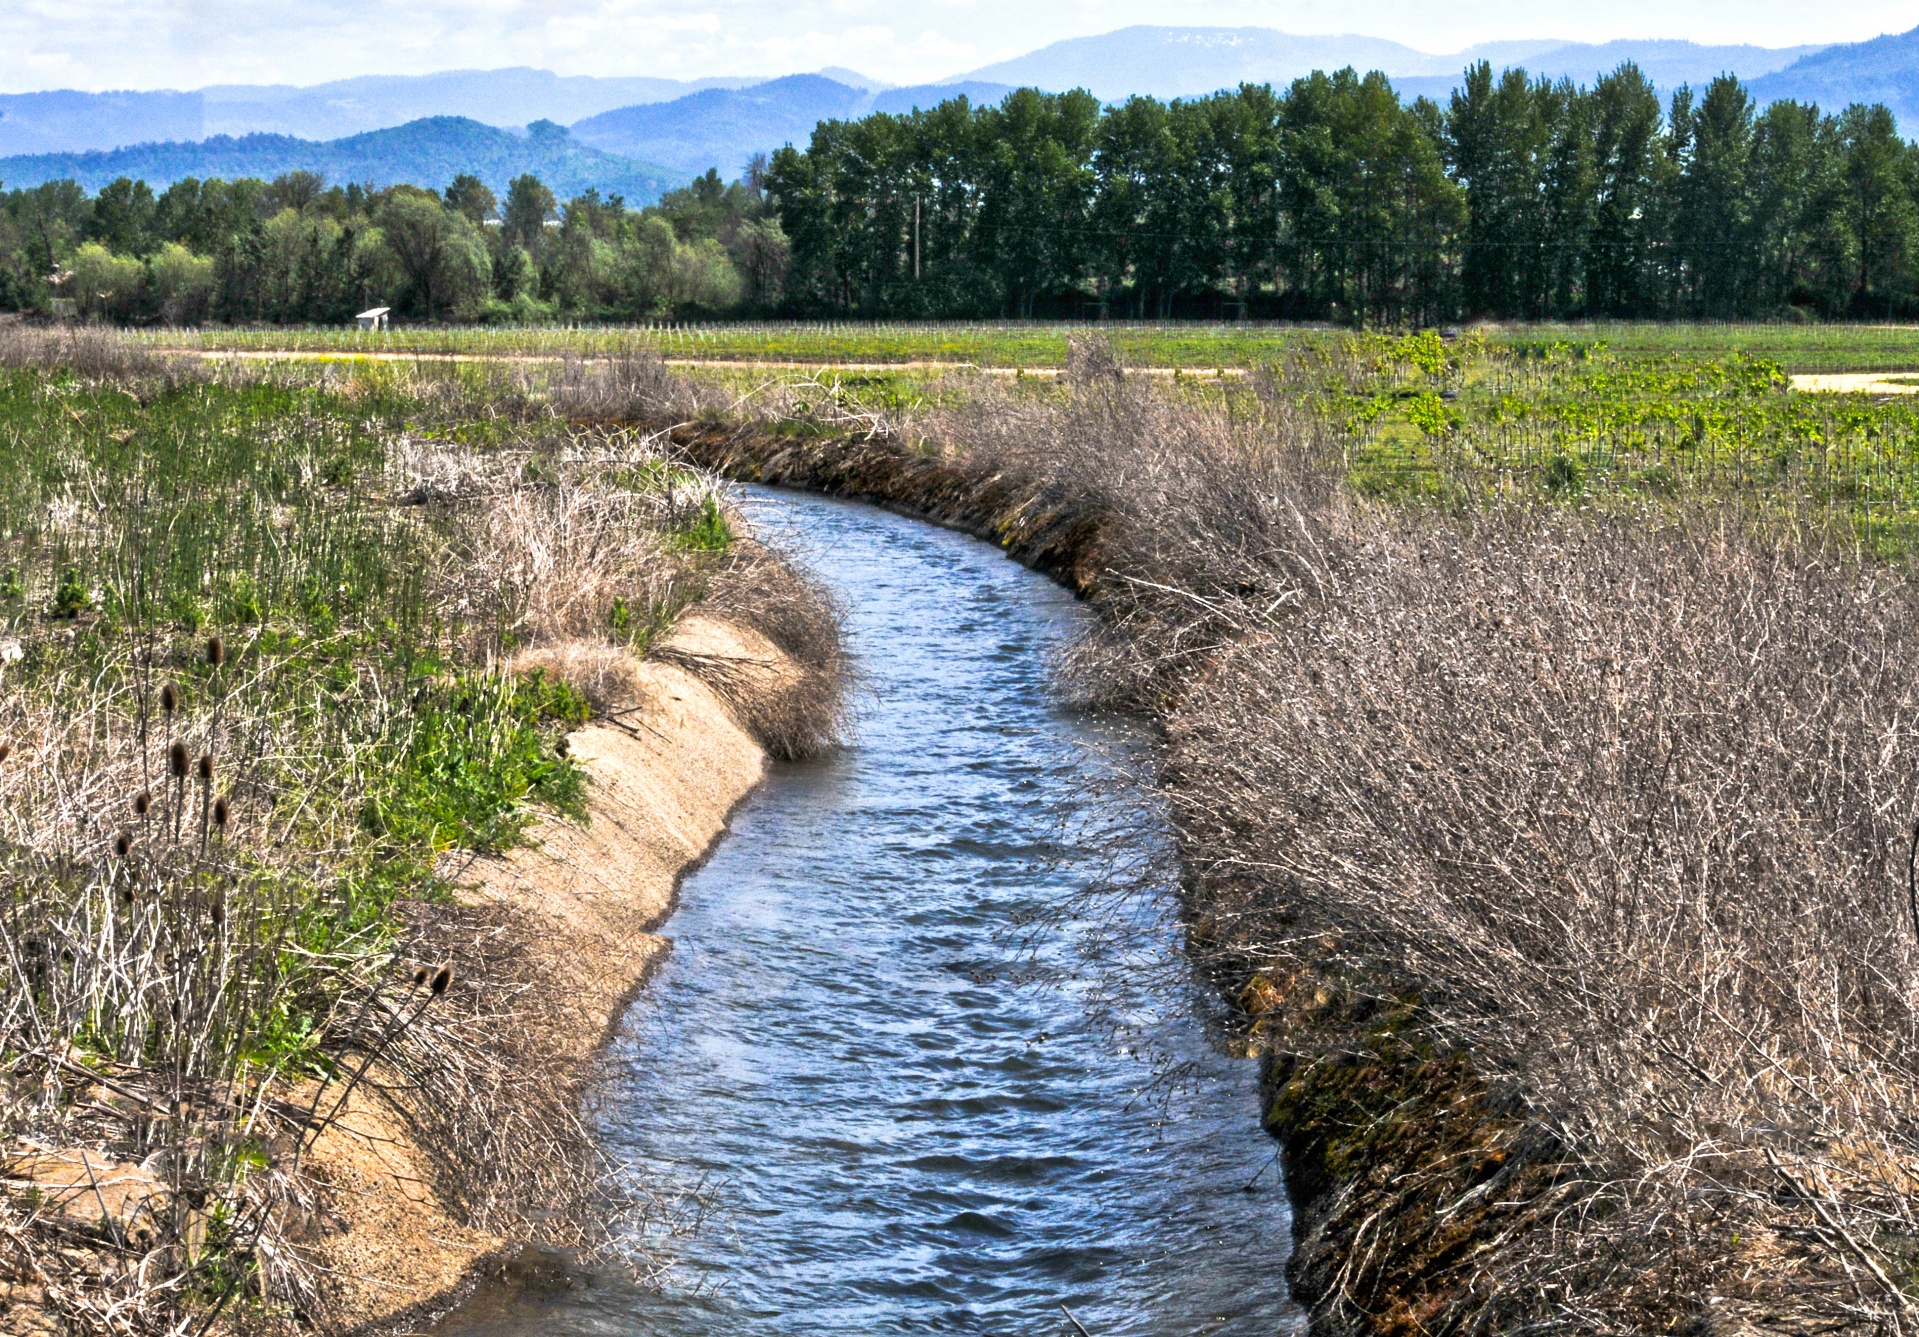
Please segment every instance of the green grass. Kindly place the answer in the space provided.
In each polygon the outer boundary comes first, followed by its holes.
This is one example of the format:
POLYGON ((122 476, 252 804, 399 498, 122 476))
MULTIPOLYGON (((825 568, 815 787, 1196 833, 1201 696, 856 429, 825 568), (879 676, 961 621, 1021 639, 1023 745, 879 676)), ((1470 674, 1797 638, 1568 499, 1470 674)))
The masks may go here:
MULTIPOLYGON (((421 328, 376 332, 327 328, 141 333, 135 337, 153 344, 214 349, 495 356, 581 356, 647 352, 684 360, 794 362, 819 365, 937 363, 999 369, 1064 367, 1070 338, 1095 333, 1110 339, 1123 362, 1131 366, 1198 370, 1258 367, 1300 346, 1338 337, 1323 328, 1261 323, 878 323, 849 321, 680 324, 625 326, 421 328)), ((1481 327, 1489 341, 1524 348, 1605 343, 1621 356, 1722 358, 1741 353, 1777 361, 1792 373, 1919 370, 1919 327, 1882 325, 1746 324, 1592 322, 1561 324, 1509 324, 1481 327)))
MULTIPOLYGON (((441 538, 432 509, 395 505, 387 455, 396 440, 465 435, 460 420, 380 375, 333 387, 247 380, 117 383, 57 371, 7 370, 0 377, 0 639, 16 644, 0 726, 15 742, 55 748, 33 786, 9 799, 12 829, 39 831, 32 849, 0 843, 16 919, 86 893, 72 856, 46 857, 65 840, 83 860, 128 814, 139 773, 73 811, 62 795, 99 786, 89 769, 113 765, 106 739, 144 730, 149 756, 177 734, 215 758, 217 784, 169 780, 162 761, 145 782, 163 815, 135 819, 127 829, 180 887, 234 885, 220 895, 254 942, 277 942, 236 1032, 224 1034, 225 1060, 297 1072, 320 1064, 318 1021, 361 962, 378 960, 396 940, 395 900, 441 895, 437 859, 448 849, 499 850, 518 842, 540 807, 583 818, 585 777, 558 743, 586 714, 585 702, 561 683, 504 677, 456 651, 494 634, 437 606, 430 583, 441 538), (231 845, 205 836, 213 790, 232 798, 247 836, 231 845), (156 705, 160 681, 172 684, 177 716, 156 705), (206 647, 218 636, 224 661, 214 665, 206 647)), ((166 1028, 104 1015, 77 1038, 107 1056, 158 1043, 166 1028)))
POLYGON ((378 332, 332 329, 283 329, 181 333, 163 330, 135 336, 154 344, 212 349, 297 350, 310 352, 560 356, 655 352, 671 359, 762 361, 831 364, 938 362, 1000 368, 1065 366, 1069 337, 1097 330, 1112 339, 1126 361, 1144 367, 1244 367, 1269 359, 1300 331, 1294 326, 1236 325, 1070 325, 1041 323, 915 324, 769 322, 696 325, 409 329, 378 332))
POLYGON ((1450 345, 1419 340, 1358 339, 1349 344, 1367 370, 1359 379, 1296 370, 1292 383, 1346 442, 1352 479, 1367 493, 1410 500, 1526 494, 1557 502, 1640 503, 1712 496, 1763 509, 1844 515, 1870 547, 1887 555, 1909 551, 1919 540, 1919 403, 1913 399, 1792 393, 1779 363, 1741 353, 1705 358, 1624 354, 1600 343, 1522 347, 1471 337, 1450 345))

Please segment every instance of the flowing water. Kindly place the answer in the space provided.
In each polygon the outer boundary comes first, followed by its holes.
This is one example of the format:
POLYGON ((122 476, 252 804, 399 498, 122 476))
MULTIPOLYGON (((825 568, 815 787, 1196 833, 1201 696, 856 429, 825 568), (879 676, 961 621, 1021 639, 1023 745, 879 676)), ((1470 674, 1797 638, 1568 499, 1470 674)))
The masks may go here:
POLYGON ((1048 664, 1085 612, 1062 590, 972 539, 858 504, 755 489, 746 502, 756 521, 839 592, 862 681, 854 745, 820 762, 776 767, 707 864, 687 880, 669 925, 674 951, 633 1007, 615 1047, 600 1129, 610 1148, 668 1200, 645 1234, 651 1257, 669 1267, 660 1285, 575 1273, 562 1283, 490 1282, 441 1329, 449 1337, 591 1334, 1075 1333, 1071 1317, 1093 1334, 1271 1334, 1301 1330, 1281 1280, 1291 1230, 1272 1143, 1258 1129, 1255 1067, 1212 1044, 1166 917, 1167 896, 1089 901, 1083 893, 1110 865, 1079 853, 1088 824, 1129 829, 1132 856, 1167 873, 1167 855, 1149 809, 1106 798, 1099 779, 1132 739, 1059 710, 1047 697, 1048 664))

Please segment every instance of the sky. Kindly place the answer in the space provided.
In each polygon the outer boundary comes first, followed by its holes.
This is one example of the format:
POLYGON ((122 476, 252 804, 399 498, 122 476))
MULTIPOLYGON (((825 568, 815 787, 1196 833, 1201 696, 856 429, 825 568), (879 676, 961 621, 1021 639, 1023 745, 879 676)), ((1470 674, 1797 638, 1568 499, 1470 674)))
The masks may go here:
POLYGON ((57 88, 191 88, 213 83, 314 83, 357 75, 530 65, 567 74, 696 77, 774 75, 844 65, 893 84, 931 82, 1059 40, 1139 23, 1271 27, 1294 33, 1362 33, 1442 54, 1487 39, 1550 38, 1584 41, 1652 37, 1773 46, 1850 41, 1919 27, 1919 0, 1842 0, 1838 4, 1785 0, 1431 0, 854 0, 0 0, 0 92, 57 88))

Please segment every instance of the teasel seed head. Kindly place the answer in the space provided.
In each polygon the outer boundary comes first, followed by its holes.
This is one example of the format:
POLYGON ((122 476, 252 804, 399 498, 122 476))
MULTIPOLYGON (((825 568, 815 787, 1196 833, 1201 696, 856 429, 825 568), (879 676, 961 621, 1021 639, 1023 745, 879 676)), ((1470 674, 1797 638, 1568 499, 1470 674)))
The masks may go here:
POLYGON ((190 765, 190 754, 184 742, 176 740, 170 746, 168 752, 168 765, 170 775, 177 779, 184 779, 188 773, 190 765))
POLYGON ((443 966, 436 971, 432 977, 430 988, 433 996, 437 998, 446 992, 452 981, 452 972, 450 966, 443 966))
POLYGON ((210 918, 213 925, 216 929, 224 925, 226 915, 223 895, 215 895, 210 907, 210 918))
POLYGON ((0 762, 4 762, 11 755, 12 747, 11 742, 0 742, 0 762))
POLYGON ((417 988, 425 984, 429 977, 430 972, 425 966, 421 966, 415 969, 413 977, 413 986, 417 988))
POLYGON ((220 636, 214 635, 207 640, 206 654, 208 663, 215 668, 219 667, 224 662, 225 654, 224 642, 220 636))
POLYGON ((198 778, 204 783, 211 782, 214 775, 214 760, 210 752, 202 755, 197 759, 196 767, 198 778))
POLYGON ((171 681, 162 685, 160 696, 160 704, 164 713, 170 716, 177 711, 179 704, 179 691, 171 681))
POLYGON ((212 819, 216 827, 223 829, 227 826, 230 819, 230 808, 228 799, 224 796, 220 796, 215 799, 213 806, 212 819))
POLYGON ((131 853, 132 843, 130 836, 123 831, 116 838, 114 844, 114 852, 116 857, 122 860, 127 859, 131 853))
POLYGON ((143 817, 149 813, 152 803, 152 794, 149 790, 144 789, 135 795, 132 805, 135 815, 143 817))

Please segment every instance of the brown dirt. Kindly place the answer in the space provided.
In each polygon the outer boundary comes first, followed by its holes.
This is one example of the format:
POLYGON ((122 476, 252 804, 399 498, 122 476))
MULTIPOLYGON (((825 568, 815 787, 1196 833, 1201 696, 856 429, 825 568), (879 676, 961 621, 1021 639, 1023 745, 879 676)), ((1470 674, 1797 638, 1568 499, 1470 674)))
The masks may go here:
MULTIPOLYGON (((549 819, 536 830, 533 844, 500 857, 470 858, 453 871, 467 905, 494 918, 503 910, 524 927, 531 970, 561 1003, 542 1012, 533 1038, 541 1057, 584 1075, 630 999, 671 945, 654 931, 670 913, 680 877, 699 862, 724 830, 728 815, 764 776, 765 754, 711 687, 681 667, 647 661, 630 664, 634 700, 570 736, 570 750, 591 776, 588 825, 549 819)), ((452 1301, 485 1261, 506 1246, 507 1240, 460 1224, 422 1150, 376 1091, 355 1091, 345 1116, 309 1153, 308 1168, 329 1189, 311 1259, 322 1269, 330 1327, 342 1332, 406 1331, 414 1320, 452 1301)), ((782 652, 756 633, 696 616, 682 620, 668 642, 688 654, 761 666, 761 672, 782 673, 782 652)))

